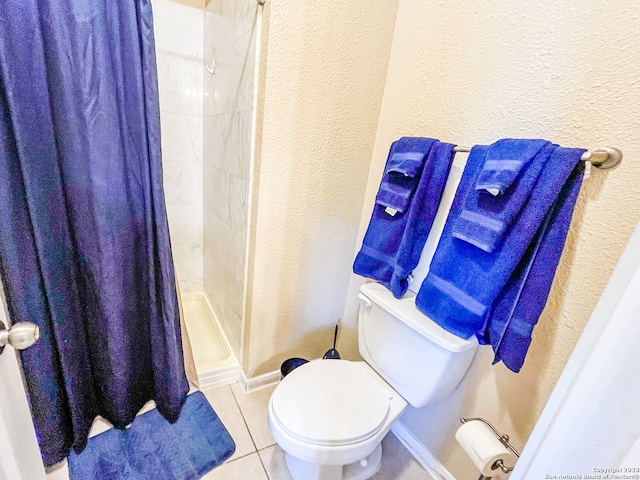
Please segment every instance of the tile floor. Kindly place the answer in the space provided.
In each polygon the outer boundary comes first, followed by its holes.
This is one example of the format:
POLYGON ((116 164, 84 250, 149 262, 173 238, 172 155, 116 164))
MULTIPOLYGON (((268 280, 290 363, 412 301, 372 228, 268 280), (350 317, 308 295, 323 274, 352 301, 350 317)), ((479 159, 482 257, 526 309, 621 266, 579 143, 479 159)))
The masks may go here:
MULTIPOLYGON (((275 385, 245 394, 239 384, 235 383, 231 385, 205 390, 205 395, 236 443, 236 451, 230 459, 204 476, 202 480, 291 480, 284 459, 284 453, 275 443, 269 432, 266 419, 269 399, 275 385)), ((394 436, 391 432, 383 441, 383 457, 381 470, 375 475, 374 480, 432 480, 432 478, 419 464, 394 436)))
MULTIPOLYGON (((238 383, 202 391, 236 443, 236 451, 227 461, 204 476, 202 480, 291 480, 285 463, 284 452, 275 444, 267 425, 267 417, 268 401, 276 385, 263 388, 247 394, 242 389, 238 383)), ((374 476, 374 480, 432 480, 432 478, 409 453, 393 434, 389 433, 383 441, 383 456, 381 470, 374 476)), ((47 480, 68 480, 69 476, 66 462, 47 475, 47 480)), ((92 436, 110 428, 106 421, 100 421, 92 430, 92 436)), ((151 401, 143 410, 154 407, 151 401)))

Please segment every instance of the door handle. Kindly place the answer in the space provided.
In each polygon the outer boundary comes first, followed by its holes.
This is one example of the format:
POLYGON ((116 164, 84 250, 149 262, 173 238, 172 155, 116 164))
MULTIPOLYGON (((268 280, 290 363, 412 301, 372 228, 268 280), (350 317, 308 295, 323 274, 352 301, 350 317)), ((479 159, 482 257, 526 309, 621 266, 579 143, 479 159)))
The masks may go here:
POLYGON ((0 354, 2 353, 6 345, 10 345, 17 350, 22 350, 31 346, 38 340, 40 335, 39 328, 37 325, 31 322, 19 322, 13 325, 8 330, 4 323, 0 320, 0 354))

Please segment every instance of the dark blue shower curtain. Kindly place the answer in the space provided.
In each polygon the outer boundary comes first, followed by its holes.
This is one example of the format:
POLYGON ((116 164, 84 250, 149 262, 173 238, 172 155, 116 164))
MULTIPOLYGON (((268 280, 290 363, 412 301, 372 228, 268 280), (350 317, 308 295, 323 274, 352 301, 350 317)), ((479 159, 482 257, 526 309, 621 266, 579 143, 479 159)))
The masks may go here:
POLYGON ((129 424, 146 401, 154 399, 160 412, 170 421, 177 419, 188 390, 183 361, 176 291, 162 186, 158 95, 151 7, 149 0, 0 0, 0 269, 12 321, 33 321, 40 326, 41 340, 21 354, 31 407, 44 462, 47 466, 64 459, 72 448, 83 449, 94 417, 100 414, 119 428, 129 424))

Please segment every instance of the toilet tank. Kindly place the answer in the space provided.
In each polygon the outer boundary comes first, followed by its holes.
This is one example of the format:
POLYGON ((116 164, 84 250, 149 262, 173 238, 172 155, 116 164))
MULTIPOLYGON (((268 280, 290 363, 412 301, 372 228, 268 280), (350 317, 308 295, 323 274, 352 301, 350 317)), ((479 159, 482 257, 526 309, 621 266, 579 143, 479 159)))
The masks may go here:
POLYGON ((445 397, 454 390, 470 366, 478 346, 478 342, 474 335, 468 339, 463 339, 445 330, 419 311, 415 305, 415 294, 408 292, 402 299, 397 299, 382 285, 375 283, 368 283, 361 286, 358 323, 359 343, 359 350, 364 360, 408 402, 415 407, 421 407, 439 400, 445 397))

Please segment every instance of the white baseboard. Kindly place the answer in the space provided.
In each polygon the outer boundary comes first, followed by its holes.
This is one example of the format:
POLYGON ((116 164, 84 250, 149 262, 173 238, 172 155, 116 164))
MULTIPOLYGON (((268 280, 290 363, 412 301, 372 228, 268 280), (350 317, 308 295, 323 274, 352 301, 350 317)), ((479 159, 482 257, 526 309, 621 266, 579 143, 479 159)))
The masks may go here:
POLYGON ((245 393, 249 393, 271 385, 276 384, 281 380, 281 374, 279 370, 271 372, 252 378, 248 379, 239 364, 235 364, 216 369, 213 371, 198 375, 199 385, 200 390, 204 390, 231 384, 238 381, 245 393))
POLYGON ((242 369, 240 372, 239 381, 241 385, 244 392, 247 393, 278 383, 281 379, 281 372, 278 370, 270 372, 248 379, 242 369))
POLYGON ((433 478, 435 480, 457 480, 432 453, 428 450, 420 442, 400 421, 396 421, 391 430, 398 439, 433 478))

